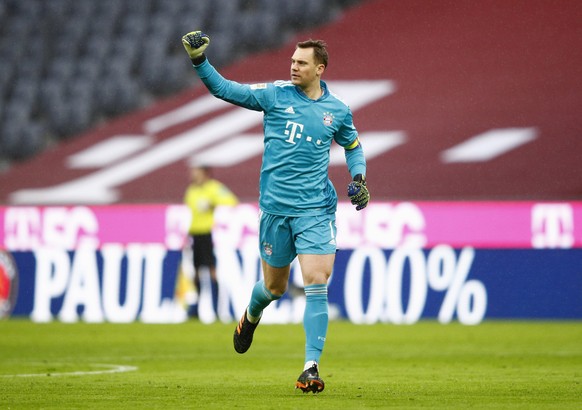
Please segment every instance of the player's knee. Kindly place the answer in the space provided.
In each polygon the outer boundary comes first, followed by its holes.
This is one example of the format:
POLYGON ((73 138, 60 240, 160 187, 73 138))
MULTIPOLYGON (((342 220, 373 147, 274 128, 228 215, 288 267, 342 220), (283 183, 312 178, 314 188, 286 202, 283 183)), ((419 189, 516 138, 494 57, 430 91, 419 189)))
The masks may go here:
POLYGON ((266 283, 265 285, 265 289, 270 293, 270 296, 272 296, 272 300, 275 300, 280 298, 286 293, 287 289, 287 284, 285 283, 284 285, 280 284, 271 284, 269 287, 266 283))
POLYGON ((329 279, 331 274, 325 271, 311 271, 313 272, 304 273, 303 278, 305 287, 306 286, 312 285, 327 284, 329 279))

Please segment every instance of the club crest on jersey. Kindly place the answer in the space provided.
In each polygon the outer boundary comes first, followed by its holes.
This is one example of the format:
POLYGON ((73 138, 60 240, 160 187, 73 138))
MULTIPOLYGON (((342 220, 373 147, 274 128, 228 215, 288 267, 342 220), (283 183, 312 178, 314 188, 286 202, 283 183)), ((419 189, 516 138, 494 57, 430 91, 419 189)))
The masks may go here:
POLYGON ((333 114, 329 112, 325 112, 323 115, 323 121, 324 125, 329 126, 331 126, 333 122, 334 118, 333 114))

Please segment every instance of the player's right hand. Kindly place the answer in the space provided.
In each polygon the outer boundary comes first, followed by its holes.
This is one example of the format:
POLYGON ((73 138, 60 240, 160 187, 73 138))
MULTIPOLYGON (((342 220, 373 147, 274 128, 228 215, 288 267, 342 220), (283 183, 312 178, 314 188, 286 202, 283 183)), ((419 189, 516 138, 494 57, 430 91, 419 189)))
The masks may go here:
POLYGON ((189 33, 188 33, 182 37, 182 42, 185 49, 191 59, 195 59, 201 56, 210 43, 210 37, 200 31, 194 31, 189 33))

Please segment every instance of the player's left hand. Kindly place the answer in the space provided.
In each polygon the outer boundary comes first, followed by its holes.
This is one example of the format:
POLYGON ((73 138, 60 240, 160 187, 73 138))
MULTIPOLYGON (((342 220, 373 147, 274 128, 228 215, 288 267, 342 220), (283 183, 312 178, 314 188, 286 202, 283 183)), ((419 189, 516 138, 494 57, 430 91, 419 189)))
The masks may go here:
POLYGON ((352 204, 356 206, 356 210, 359 211, 363 209, 367 206, 370 199, 370 194, 366 185, 366 180, 364 175, 359 174, 355 176, 353 181, 348 184, 347 192, 352 204))

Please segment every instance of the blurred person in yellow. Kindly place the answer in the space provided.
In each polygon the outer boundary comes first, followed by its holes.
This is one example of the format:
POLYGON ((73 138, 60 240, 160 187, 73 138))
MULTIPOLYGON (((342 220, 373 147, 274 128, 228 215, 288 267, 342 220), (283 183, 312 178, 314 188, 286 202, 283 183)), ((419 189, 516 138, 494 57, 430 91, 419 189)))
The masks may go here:
POLYGON ((214 225, 214 213, 217 206, 233 206, 238 204, 238 198, 227 186, 212 177, 210 167, 203 165, 196 165, 192 167, 190 176, 191 181, 186 190, 184 197, 184 202, 190 210, 192 216, 189 232, 194 270, 194 283, 199 294, 197 307, 191 314, 198 317, 202 320, 210 322, 214 321, 217 306, 218 290, 218 284, 216 274, 216 262, 212 232, 214 225), (200 309, 205 309, 204 313, 200 309))

